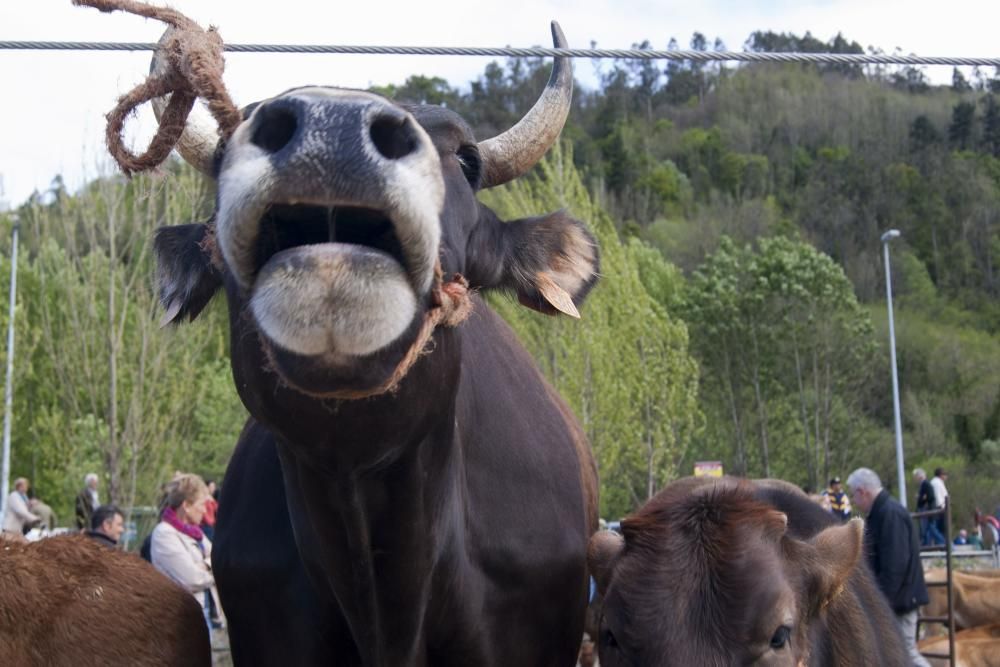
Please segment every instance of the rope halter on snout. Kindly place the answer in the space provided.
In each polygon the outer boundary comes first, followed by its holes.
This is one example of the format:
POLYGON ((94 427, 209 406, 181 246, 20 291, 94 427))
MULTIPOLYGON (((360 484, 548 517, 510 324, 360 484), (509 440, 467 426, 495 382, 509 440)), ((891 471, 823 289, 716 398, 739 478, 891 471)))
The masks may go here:
MULTIPOLYGON (((185 15, 171 8, 154 6, 132 0, 72 0, 74 5, 92 7, 104 12, 122 11, 161 21, 171 26, 160 43, 160 50, 167 60, 167 67, 163 73, 153 73, 143 82, 121 97, 113 110, 107 114, 106 142, 110 153, 127 176, 153 169, 165 161, 184 133, 188 117, 197 98, 202 98, 218 124, 221 139, 228 140, 242 121, 242 114, 232 100, 222 80, 224 68, 223 41, 215 26, 205 30, 185 15), (122 135, 125 121, 139 105, 170 94, 170 99, 160 116, 158 129, 147 150, 138 157, 126 147, 122 135)), ((454 327, 463 322, 472 310, 467 280, 457 272, 449 282, 444 282, 442 268, 438 259, 431 293, 432 305, 425 313, 417 336, 389 378, 379 385, 367 390, 338 392, 328 395, 333 398, 356 399, 376 396, 395 391, 419 356, 430 351, 429 342, 437 326, 454 327)))

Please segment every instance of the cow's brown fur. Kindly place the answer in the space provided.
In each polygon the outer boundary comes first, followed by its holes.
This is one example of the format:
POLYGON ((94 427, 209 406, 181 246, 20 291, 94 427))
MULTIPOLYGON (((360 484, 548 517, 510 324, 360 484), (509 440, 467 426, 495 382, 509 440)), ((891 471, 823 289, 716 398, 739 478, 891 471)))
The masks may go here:
MULTIPOLYGON (((955 667, 1000 667, 1000 623, 977 627, 956 633, 955 642, 955 667)), ((922 640, 918 646, 920 651, 928 653, 948 653, 948 640, 947 636, 922 640)), ((939 658, 927 658, 933 667, 946 667, 950 664, 947 659, 939 658)))
POLYGON ((212 664, 208 633, 201 609, 190 593, 180 588, 139 557, 103 546, 85 537, 76 535, 49 538, 33 543, 0 542, 0 663, 28 667, 132 665, 155 666, 195 666, 212 664))
MULTIPOLYGON (((1000 570, 953 571, 953 602, 956 630, 962 630, 1000 622, 1000 570)), ((942 586, 930 586, 928 590, 931 601, 920 610, 923 616, 945 616, 947 612, 946 588, 942 586)), ((946 574, 944 569, 936 569, 927 571, 924 579, 928 582, 936 582, 945 581, 946 574)), ((940 634, 942 625, 934 623, 927 626, 929 635, 940 634)))
POLYGON ((602 664, 663 665, 843 665, 902 664, 905 660, 898 629, 861 558, 861 521, 839 525, 798 490, 770 483, 756 484, 730 478, 710 481, 688 478, 668 487, 622 523, 623 542, 604 532, 592 539, 590 561, 605 599, 599 641, 602 664), (788 628, 788 641, 776 650, 769 647, 783 625, 788 628))

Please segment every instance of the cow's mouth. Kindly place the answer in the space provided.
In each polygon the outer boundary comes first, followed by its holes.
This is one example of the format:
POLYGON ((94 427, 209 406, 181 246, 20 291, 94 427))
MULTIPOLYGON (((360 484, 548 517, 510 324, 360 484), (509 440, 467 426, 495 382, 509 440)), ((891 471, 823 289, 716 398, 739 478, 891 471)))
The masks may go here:
POLYGON ((331 243, 362 246, 388 255, 406 270, 407 262, 392 221, 388 215, 376 209, 353 206, 325 206, 302 204, 271 204, 261 219, 254 266, 255 277, 270 259, 281 252, 299 247, 331 243))

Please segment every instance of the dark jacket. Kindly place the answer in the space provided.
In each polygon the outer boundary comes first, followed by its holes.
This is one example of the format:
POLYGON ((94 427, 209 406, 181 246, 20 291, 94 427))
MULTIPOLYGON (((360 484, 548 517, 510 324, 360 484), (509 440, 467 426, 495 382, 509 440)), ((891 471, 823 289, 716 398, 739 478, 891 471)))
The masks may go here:
POLYGON ((929 601, 921 564, 918 533, 908 512, 883 489, 876 498, 868 515, 865 527, 865 548, 879 587, 895 613, 906 613, 929 601))
POLYGON ((918 493, 916 506, 917 510, 927 510, 936 508, 934 488, 929 479, 924 478, 920 484, 918 493))
POLYGON ((87 531, 85 535, 98 543, 110 548, 115 549, 117 548, 117 542, 112 539, 100 531, 87 531))
POLYGON ((81 530, 89 530, 91 523, 91 518, 93 513, 96 508, 93 504, 93 500, 91 495, 89 489, 85 487, 77 495, 75 505, 75 511, 77 528, 81 530))

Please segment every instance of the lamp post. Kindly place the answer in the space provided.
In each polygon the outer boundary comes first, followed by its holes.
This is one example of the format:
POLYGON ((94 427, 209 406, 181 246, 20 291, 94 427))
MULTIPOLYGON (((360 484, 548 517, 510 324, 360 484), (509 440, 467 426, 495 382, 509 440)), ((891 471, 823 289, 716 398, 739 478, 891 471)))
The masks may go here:
POLYGON ((907 504, 900 410, 893 313, 891 279, 889 252, 889 242, 901 236, 900 230, 890 229, 881 236, 881 240, 883 247, 885 268, 891 364, 895 436, 896 456, 900 503, 906 508, 907 504))
POLYGON ((7 349, 7 360, 2 450, 0 457, 0 518, 4 518, 9 490, 10 462, 10 443, 14 338, 14 321, 16 296, 17 257, 19 224, 16 217, 12 229, 11 252, 11 274, 9 294, 9 311, 7 349))

